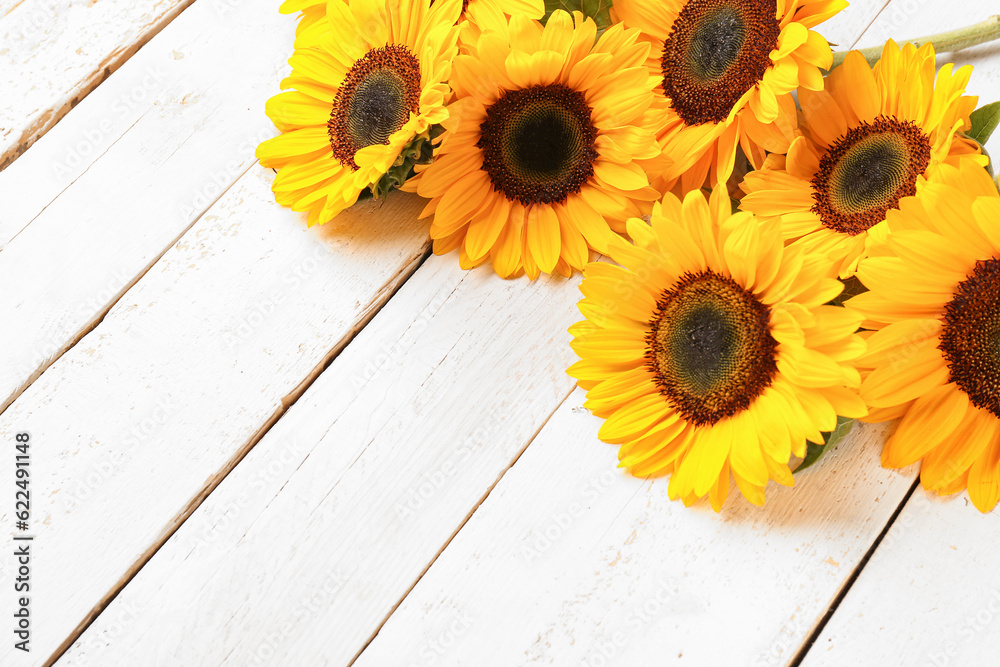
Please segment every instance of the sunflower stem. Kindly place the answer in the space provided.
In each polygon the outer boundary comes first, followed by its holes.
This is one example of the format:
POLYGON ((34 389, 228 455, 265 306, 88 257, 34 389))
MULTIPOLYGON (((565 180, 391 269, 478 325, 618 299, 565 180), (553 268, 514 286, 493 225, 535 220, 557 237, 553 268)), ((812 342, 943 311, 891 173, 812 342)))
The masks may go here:
MULTIPOLYGON (((982 22, 958 29, 915 39, 904 41, 919 47, 929 42, 933 44, 937 53, 953 52, 1000 39, 1000 15, 995 15, 982 22)), ((877 46, 859 50, 872 67, 880 59, 883 47, 877 46)), ((833 67, 841 66, 849 51, 839 51, 833 53, 833 67)))

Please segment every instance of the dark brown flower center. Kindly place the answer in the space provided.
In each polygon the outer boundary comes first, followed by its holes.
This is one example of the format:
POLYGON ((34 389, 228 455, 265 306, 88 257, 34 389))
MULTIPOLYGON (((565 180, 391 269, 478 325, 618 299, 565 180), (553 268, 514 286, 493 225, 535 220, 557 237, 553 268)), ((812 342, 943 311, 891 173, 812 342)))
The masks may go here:
POLYGON ((698 425, 709 425, 745 410, 771 383, 777 371, 776 360, 777 343, 769 332, 770 309, 730 278, 707 270, 696 274, 688 273, 660 297, 646 337, 647 347, 646 361, 662 394, 686 420, 698 425))
POLYGON ((418 112, 420 93, 420 69, 418 60, 405 45, 393 44, 370 51, 353 64, 336 96, 327 126, 334 157, 356 170, 355 153, 364 147, 377 144, 388 144, 389 138, 407 122, 410 112, 418 112))
POLYGON ((854 236, 885 220, 887 211, 898 207, 901 198, 915 194, 917 177, 924 172, 930 160, 930 143, 928 137, 912 122, 879 116, 871 125, 864 121, 835 142, 821 159, 819 171, 812 181, 814 205, 812 209, 828 229, 854 236))
POLYGON ((597 132, 591 118, 591 110, 582 93, 559 84, 552 84, 507 91, 487 109, 487 118, 480 126, 480 138, 476 144, 483 152, 483 169, 488 173, 495 190, 503 193, 508 200, 517 200, 525 205, 561 202, 572 192, 579 192, 582 186, 594 173, 593 164, 598 155, 595 145, 597 132))
POLYGON ((664 93, 677 113, 687 125, 722 122, 742 96, 760 82, 771 61, 769 55, 777 46, 780 29, 776 16, 776 0, 690 0, 679 14, 664 45, 661 57, 664 93))
POLYGON ((956 287, 953 298, 945 307, 944 328, 939 346, 948 364, 952 381, 964 391, 975 406, 1000 418, 1000 259, 978 261, 972 274, 956 287))

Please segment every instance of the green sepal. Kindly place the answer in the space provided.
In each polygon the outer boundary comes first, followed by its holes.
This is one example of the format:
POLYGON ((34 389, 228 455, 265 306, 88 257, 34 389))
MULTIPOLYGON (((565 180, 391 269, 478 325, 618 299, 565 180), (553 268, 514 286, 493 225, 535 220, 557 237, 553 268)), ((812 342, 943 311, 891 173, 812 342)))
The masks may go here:
POLYGON ((546 23, 550 15, 555 11, 561 9, 571 13, 577 11, 594 20, 599 31, 609 28, 612 24, 610 13, 612 5, 612 0, 545 0, 544 4, 545 12, 542 22, 546 23))
POLYGON ((1000 101, 983 106, 973 112, 970 116, 972 126, 970 130, 966 133, 968 137, 976 141, 981 145, 985 145, 1000 124, 1000 101))
POLYGON ((818 461, 826 452, 834 447, 850 433, 857 420, 853 418, 838 417, 836 426, 834 430, 823 434, 824 440, 824 444, 817 444, 810 441, 808 443, 806 455, 800 465, 795 469, 794 473, 798 473, 808 468, 818 461))
POLYGON ((1000 101, 980 107, 970 115, 971 127, 969 131, 960 133, 964 137, 977 143, 989 162, 986 168, 991 177, 997 179, 993 161, 985 146, 1000 123, 1000 101))
POLYGON ((391 191, 400 187, 415 174, 415 165, 429 164, 432 160, 435 140, 444 130, 436 124, 423 133, 415 136, 401 151, 394 163, 376 183, 371 185, 360 194, 359 200, 373 198, 377 200, 386 198, 391 191))
POLYGON ((845 287, 841 294, 839 295, 830 302, 830 305, 843 306, 845 301, 860 294, 868 291, 861 281, 855 276, 850 277, 842 280, 845 287))

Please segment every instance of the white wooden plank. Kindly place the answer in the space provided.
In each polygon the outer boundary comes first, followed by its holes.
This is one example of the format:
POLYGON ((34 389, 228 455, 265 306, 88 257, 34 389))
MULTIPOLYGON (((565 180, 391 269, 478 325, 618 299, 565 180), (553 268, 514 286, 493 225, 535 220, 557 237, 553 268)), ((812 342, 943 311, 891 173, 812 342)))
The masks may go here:
MULTIPOLYGON (((463 273, 452 257, 432 257, 422 267, 131 582, 60 661, 59 665, 347 665, 479 501, 571 390, 567 326, 575 319, 576 280, 552 279, 502 281, 487 267, 463 273), (119 616, 134 608, 135 615, 119 627, 119 616)), ((523 489, 529 499, 537 490, 523 489)))
MULTIPOLYGON (((997 568, 996 548, 1000 535, 995 514, 983 515, 971 505, 965 492, 954 497, 936 498, 918 487, 803 661, 803 667, 831 666, 849 664, 907 665, 940 667, 995 664, 1000 636, 1000 572, 997 568)), ((964 3, 959 13, 954 4, 938 0, 923 3, 917 11, 905 11, 908 3, 896 1, 901 10, 887 14, 886 25, 878 23, 872 27, 876 34, 918 35, 960 27, 983 19, 997 11, 992 2, 964 3)), ((1000 100, 1000 46, 989 45, 942 57, 938 62, 972 63, 975 67, 969 89, 985 103, 1000 100)), ((1000 135, 995 135, 987 146, 995 160, 1000 154, 1000 135)))
POLYGON ((995 665, 1000 641, 1000 572, 997 567, 997 545, 1000 541, 1000 527, 994 514, 984 516, 965 498, 939 499, 917 489, 803 661, 803 667, 833 667, 847 664, 928 667, 959 667, 995 665))
POLYGON ((758 508, 733 494, 719 517, 704 502, 690 508, 669 500, 665 479, 636 480, 616 470, 616 449, 596 440, 600 421, 582 408, 584 393, 578 390, 559 410, 387 622, 354 665, 360 667, 415 664, 504 666, 525 664, 584 665, 780 665, 788 662, 909 488, 909 479, 876 466, 883 429, 866 426, 829 454, 822 468, 802 473, 798 488, 769 487, 766 508, 758 508))
POLYGON ((835 51, 849 49, 858 46, 857 42, 861 35, 883 10, 889 4, 889 0, 850 0, 849 7, 815 28, 819 32, 829 41, 835 51))
POLYGON ((294 18, 281 16, 268 2, 236 4, 198 3, 171 24, 28 152, 0 175, 4 204, 0 217, 0 355, 0 411, 47 366, 103 316, 105 311, 254 161, 256 143, 276 133, 263 111, 265 99, 278 90, 278 82, 285 73, 294 29, 294 18))
POLYGON ((9 12, 24 0, 0 0, 0 18, 6 16, 9 12))
POLYGON ((0 171, 11 163, 93 89, 190 4, 194 0, 107 0, 84 2, 68 0, 24 0, 0 4, 0 72, 4 72, 3 95, 0 99, 0 171))
MULTIPOLYGON (((256 438, 301 392, 300 388, 370 317, 422 259, 427 243, 426 222, 415 220, 423 202, 413 196, 400 194, 382 206, 369 201, 330 225, 307 231, 300 216, 276 204, 270 191, 271 172, 255 168, 240 180, 110 311, 104 321, 37 380, 0 418, 0 442, 11 442, 16 432, 29 431, 33 439, 33 530, 36 534, 34 564, 38 582, 31 604, 39 613, 29 661, 20 663, 10 641, 0 644, 0 664, 40 664, 124 581, 254 443, 256 438)), ((12 503, 0 505, 0 525, 13 526, 12 503)), ((13 480, 13 456, 3 456, 0 477, 13 480)), ((11 533, 5 533, 0 548, 12 554, 11 533)), ((3 615, 14 600, 8 594, 0 602, 3 615)))

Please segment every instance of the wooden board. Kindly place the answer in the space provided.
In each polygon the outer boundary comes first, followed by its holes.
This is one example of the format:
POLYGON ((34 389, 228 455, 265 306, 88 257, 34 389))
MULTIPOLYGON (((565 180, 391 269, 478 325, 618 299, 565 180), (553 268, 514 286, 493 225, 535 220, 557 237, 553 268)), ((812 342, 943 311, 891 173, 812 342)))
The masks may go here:
MULTIPOLYGON (((427 223, 415 219, 423 203, 416 196, 400 195, 383 207, 371 202, 355 208, 335 225, 306 230, 301 216, 275 204, 270 190, 271 172, 254 168, 232 189, 117 303, 104 320, 36 381, 0 418, 0 442, 11 442, 16 432, 28 431, 33 437, 35 568, 43 581, 32 601, 45 621, 36 627, 31 664, 40 664, 128 578, 297 397, 301 389, 380 307, 425 256, 427 223)), ((12 504, 0 504, 0 525, 13 526, 12 504)), ((13 458, 4 456, 0 465, 2 478, 13 479, 13 458)), ((12 659, 12 643, 0 644, 0 665, 12 659)), ((5 532, 0 548, 12 553, 11 535, 5 532)), ((4 596, 0 605, 12 604, 11 596, 4 596)))
MULTIPOLYGON (((440 550, 570 391, 573 382, 565 373, 569 353, 567 327, 575 319, 576 281, 556 279, 502 281, 487 268, 464 273, 450 257, 432 257, 142 570, 65 656, 66 664, 137 665, 163 663, 191 665, 343 665, 351 661, 440 550), (116 619, 132 610, 135 615, 119 629, 116 619)), ((524 488, 526 501, 542 490, 524 488)))
POLYGON ((11 78, 4 82, 4 93, 0 101, 0 171, 13 161, 152 37, 194 0, 107 0, 84 2, 65 0, 25 0, 0 4, 0 71, 11 78))
POLYGON ((601 422, 582 408, 584 393, 578 390, 560 409, 397 610, 355 664, 359 667, 422 664, 465 665, 565 664, 570 665, 778 665, 788 663, 911 485, 909 479, 876 466, 882 429, 862 428, 833 452, 820 468, 802 473, 797 489, 770 486, 764 510, 734 496, 719 516, 704 502, 690 509, 668 499, 666 479, 636 480, 616 470, 616 449, 595 439, 601 422))
POLYGON ((240 3, 234 6, 208 2, 197 4, 181 16, 77 108, 25 156, 0 174, 4 203, 0 218, 0 285, 17 285, 17 290, 0 290, 0 326, 5 344, 0 345, 0 412, 70 345, 93 327, 110 307, 203 212, 253 164, 256 144, 276 132, 263 112, 265 100, 278 90, 278 82, 286 72, 295 22, 267 3, 240 3))
POLYGON ((842 665, 912 665, 916 667, 958 667, 995 665, 1000 638, 1000 578, 996 554, 1000 533, 996 514, 983 515, 964 497, 940 500, 917 489, 805 658, 803 667, 830 667, 842 665))
POLYGON ((836 51, 865 46, 858 43, 862 35, 872 23, 889 4, 891 0, 851 0, 849 7, 828 20, 817 26, 816 30, 824 36, 836 51))
MULTIPOLYGON (((803 662, 803 667, 852 664, 890 664, 947 667, 995 664, 1000 633, 1000 572, 997 568, 996 544, 1000 536, 996 512, 984 516, 970 504, 966 492, 941 500, 917 488, 882 542, 803 662)), ((897 0, 887 9, 886 18, 871 27, 875 34, 917 35, 961 27, 998 12, 991 2, 965 3, 959 12, 948 2, 924 3, 919 12, 905 10, 908 4, 897 0)), ((939 62, 948 61, 975 66, 969 90, 981 97, 982 104, 1000 100, 1000 46, 993 44, 942 57, 939 62)), ((986 145, 995 159, 1000 155, 1000 131, 986 145)))

